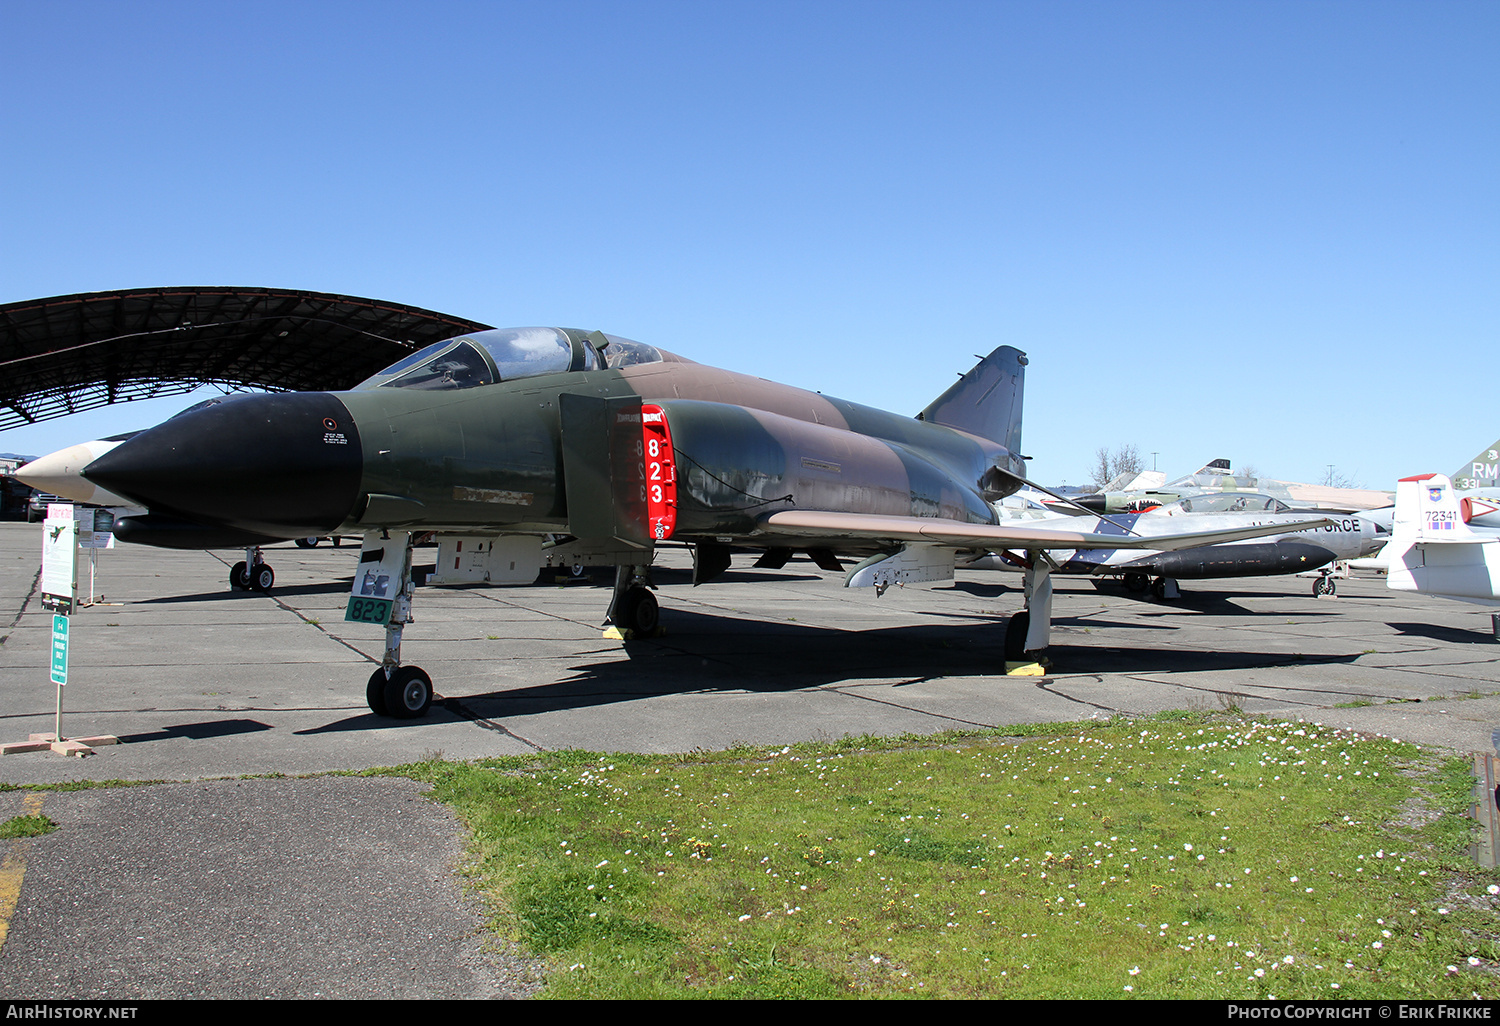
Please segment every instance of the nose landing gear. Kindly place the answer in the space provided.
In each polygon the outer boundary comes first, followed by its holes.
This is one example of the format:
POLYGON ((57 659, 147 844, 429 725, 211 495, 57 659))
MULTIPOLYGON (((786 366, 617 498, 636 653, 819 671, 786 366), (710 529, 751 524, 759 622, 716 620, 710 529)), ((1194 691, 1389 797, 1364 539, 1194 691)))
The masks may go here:
POLYGON ((229 581, 231 589, 239 591, 252 590, 268 592, 274 584, 274 572, 270 565, 265 562, 260 546, 252 546, 245 549, 246 560, 237 562, 230 568, 229 581))

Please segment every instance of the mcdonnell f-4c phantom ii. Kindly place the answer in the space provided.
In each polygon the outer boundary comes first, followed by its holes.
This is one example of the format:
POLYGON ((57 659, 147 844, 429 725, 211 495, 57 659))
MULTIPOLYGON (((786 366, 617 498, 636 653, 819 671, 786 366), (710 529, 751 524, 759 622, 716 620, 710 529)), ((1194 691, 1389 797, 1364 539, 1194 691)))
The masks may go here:
POLYGON ((544 327, 488 330, 454 338, 413 353, 349 391, 244 395, 192 409, 114 446, 82 469, 87 480, 146 509, 116 525, 122 540, 182 548, 245 546, 312 535, 363 534, 364 542, 345 618, 385 626, 385 658, 368 682, 367 699, 375 713, 405 718, 423 715, 433 697, 426 672, 401 662, 402 629, 411 620, 413 535, 436 533, 439 574, 470 574, 495 582, 530 581, 544 564, 613 564, 618 572, 606 619, 625 637, 653 632, 659 614, 648 576, 656 545, 686 542, 694 551, 694 584, 706 582, 728 569, 733 548, 761 551, 761 565, 778 566, 800 550, 831 569, 842 555, 858 558, 845 584, 875 587, 951 579, 959 554, 1005 550, 1025 565, 1025 608, 1007 625, 1007 658, 1037 657, 1049 644, 1052 550, 1143 547, 1163 551, 1287 531, 1289 524, 1161 534, 1146 538, 1003 524, 990 504, 1024 485, 1021 418, 1025 355, 1012 347, 998 347, 913 419, 701 364, 644 344, 598 332, 544 327))

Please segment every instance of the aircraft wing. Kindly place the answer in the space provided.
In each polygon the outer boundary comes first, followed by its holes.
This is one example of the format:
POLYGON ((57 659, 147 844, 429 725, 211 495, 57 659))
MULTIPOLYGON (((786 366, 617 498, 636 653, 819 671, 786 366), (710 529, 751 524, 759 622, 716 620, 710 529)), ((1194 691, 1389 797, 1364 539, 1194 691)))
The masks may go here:
POLYGON ((1143 537, 1061 530, 1038 526, 972 524, 943 519, 802 510, 790 510, 770 514, 760 521, 768 534, 893 543, 923 543, 961 548, 998 549, 1142 549, 1168 551, 1286 533, 1291 531, 1328 526, 1332 521, 1322 518, 1207 531, 1188 531, 1143 537))

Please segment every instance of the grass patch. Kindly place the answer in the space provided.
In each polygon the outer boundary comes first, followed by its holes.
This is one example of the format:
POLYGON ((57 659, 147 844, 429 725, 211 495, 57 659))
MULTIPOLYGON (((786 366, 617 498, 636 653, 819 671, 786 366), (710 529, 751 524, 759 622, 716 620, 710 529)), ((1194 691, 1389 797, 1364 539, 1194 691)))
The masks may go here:
POLYGON ((1461 760, 1439 767, 1415 746, 1307 725, 1258 722, 1200 713, 1182 717, 1009 728, 1005 731, 904 739, 846 738, 826 743, 654 757, 573 752, 459 764, 432 759, 393 771, 428 781, 473 830, 469 873, 490 900, 495 928, 553 963, 545 996, 562 998, 931 996, 965 998, 1465 998, 1495 996, 1497 877, 1463 857, 1471 781, 1461 760))
POLYGON ((0 824, 0 839, 21 838, 41 836, 56 829, 58 824, 46 816, 38 814, 12 817, 0 824))

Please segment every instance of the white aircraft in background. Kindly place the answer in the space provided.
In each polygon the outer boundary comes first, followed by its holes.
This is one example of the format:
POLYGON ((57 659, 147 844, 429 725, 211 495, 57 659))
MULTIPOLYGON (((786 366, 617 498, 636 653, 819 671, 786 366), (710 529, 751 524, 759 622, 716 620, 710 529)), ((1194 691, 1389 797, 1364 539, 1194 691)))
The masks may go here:
MULTIPOLYGON (((1385 552, 1388 569, 1387 581, 1389 589, 1415 592, 1491 606, 1500 606, 1500 532, 1476 531, 1466 523, 1450 479, 1442 475, 1432 474, 1405 478, 1398 483, 1393 532, 1385 552)), ((1500 639, 1500 614, 1492 614, 1492 623, 1500 639)))
MULTIPOLYGON (((1245 491, 1200 493, 1145 513, 1132 512, 1066 517, 1057 512, 1061 504, 1054 498, 1047 509, 1040 498, 1021 492, 994 504, 1002 521, 1043 520, 1051 527, 1099 535, 1150 537, 1173 535, 1190 522, 1195 530, 1222 530, 1246 526, 1287 525, 1287 532, 1246 542, 1222 543, 1187 552, 1142 550, 1140 546, 1053 552, 1054 574, 1120 578, 1128 590, 1142 592, 1148 589, 1159 599, 1178 598, 1178 579, 1214 579, 1305 574, 1377 552, 1389 537, 1386 529, 1356 514, 1327 515, 1313 527, 1307 524, 1308 511, 1296 511, 1272 495, 1245 491)), ((976 569, 1023 569, 1025 561, 1013 553, 989 551, 959 564, 976 569)), ((1335 595, 1334 573, 1329 569, 1314 580, 1313 595, 1335 595)))

